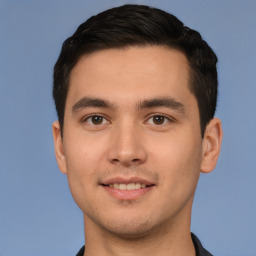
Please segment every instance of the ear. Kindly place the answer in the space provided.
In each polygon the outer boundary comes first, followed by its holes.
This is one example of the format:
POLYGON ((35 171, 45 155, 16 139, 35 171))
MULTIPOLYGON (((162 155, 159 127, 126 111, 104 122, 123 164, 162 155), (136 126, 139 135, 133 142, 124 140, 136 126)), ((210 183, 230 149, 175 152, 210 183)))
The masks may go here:
POLYGON ((216 166, 220 151, 223 134, 221 123, 220 119, 216 118, 213 118, 208 124, 205 131, 203 141, 203 148, 202 157, 201 168, 201 172, 206 173, 208 173, 212 171, 215 167, 216 166))
POLYGON ((62 173, 67 174, 66 161, 63 146, 63 138, 62 140, 60 125, 58 121, 55 121, 52 126, 53 137, 54 141, 55 153, 56 158, 59 168, 62 173))

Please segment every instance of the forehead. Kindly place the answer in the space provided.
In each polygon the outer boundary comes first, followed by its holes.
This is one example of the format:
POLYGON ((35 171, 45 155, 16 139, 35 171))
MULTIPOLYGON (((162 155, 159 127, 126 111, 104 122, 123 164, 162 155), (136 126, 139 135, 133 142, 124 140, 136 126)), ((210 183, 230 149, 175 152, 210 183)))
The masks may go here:
POLYGON ((184 54, 176 50, 161 46, 146 46, 140 47, 136 46, 123 49, 112 49, 102 50, 89 55, 82 56, 71 72, 70 78, 69 91, 67 98, 67 102, 76 100, 82 97, 91 96, 96 96, 102 98, 106 98, 124 103, 124 98, 127 103, 131 104, 133 100, 140 98, 147 98, 169 96, 175 98, 177 97, 185 100, 186 96, 192 96, 189 89, 189 65, 187 59, 184 54))

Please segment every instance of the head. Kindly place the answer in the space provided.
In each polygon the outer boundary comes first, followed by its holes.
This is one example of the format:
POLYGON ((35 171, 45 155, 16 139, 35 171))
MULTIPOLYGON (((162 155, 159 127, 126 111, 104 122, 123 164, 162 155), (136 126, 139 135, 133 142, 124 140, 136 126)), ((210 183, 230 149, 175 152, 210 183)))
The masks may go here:
POLYGON ((207 43, 203 40, 198 32, 186 26, 174 16, 161 10, 141 5, 126 5, 116 8, 110 9, 90 18, 79 26, 76 32, 63 43, 62 50, 54 68, 54 82, 53 95, 61 129, 63 131, 65 104, 69 88, 70 73, 82 55, 88 55, 94 52, 106 49, 122 49, 131 46, 164 46, 178 50, 184 54, 188 61, 190 70, 189 75, 189 89, 195 95, 199 109, 200 117, 201 133, 203 137, 207 123, 214 117, 217 99, 217 86, 218 86, 216 65, 217 61, 217 57, 207 43))
POLYGON ((189 230, 190 214, 193 198, 200 172, 209 172, 214 169, 219 154, 222 135, 220 121, 213 117, 215 111, 217 90, 216 56, 198 33, 184 26, 177 18, 160 10, 144 6, 126 5, 121 7, 108 10, 89 19, 78 28, 74 35, 64 42, 61 53, 54 70, 54 95, 59 121, 53 124, 56 157, 60 170, 67 175, 72 195, 84 214, 86 222, 86 230, 99 229, 127 237, 141 236, 153 231, 162 230, 171 226, 176 231, 189 230))

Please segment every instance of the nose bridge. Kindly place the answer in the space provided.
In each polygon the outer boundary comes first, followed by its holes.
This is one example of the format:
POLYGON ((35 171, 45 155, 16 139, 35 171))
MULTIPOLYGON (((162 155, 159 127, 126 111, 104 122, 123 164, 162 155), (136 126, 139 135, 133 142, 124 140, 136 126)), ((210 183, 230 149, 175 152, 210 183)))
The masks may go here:
POLYGON ((146 152, 143 143, 140 128, 136 123, 128 119, 124 119, 117 124, 116 125, 113 130, 112 133, 111 147, 109 151, 109 159, 112 163, 125 165, 127 166, 141 163, 145 162, 146 158, 146 152))

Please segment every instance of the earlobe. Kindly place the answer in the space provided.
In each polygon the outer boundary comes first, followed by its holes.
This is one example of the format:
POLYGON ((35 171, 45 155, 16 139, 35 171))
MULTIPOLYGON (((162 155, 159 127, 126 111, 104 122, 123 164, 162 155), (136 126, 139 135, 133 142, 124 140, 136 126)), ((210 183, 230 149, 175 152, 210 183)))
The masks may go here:
POLYGON ((203 141, 202 159, 201 168, 201 172, 205 173, 209 173, 210 172, 215 168, 220 152, 221 145, 223 133, 220 119, 216 118, 213 118, 208 124, 205 131, 203 141))
POLYGON ((60 125, 58 121, 55 121, 52 126, 53 137, 54 141, 55 153, 56 158, 59 168, 62 173, 67 174, 66 162, 65 157, 63 146, 63 141, 62 139, 60 125))

